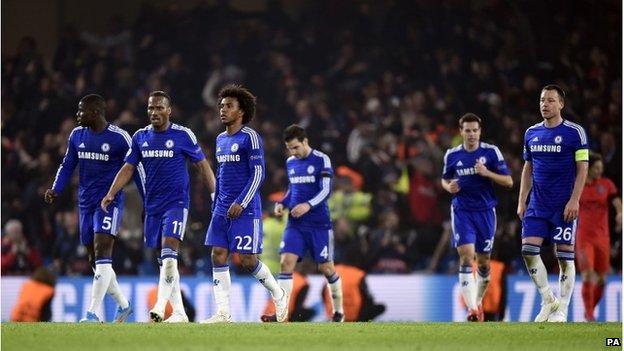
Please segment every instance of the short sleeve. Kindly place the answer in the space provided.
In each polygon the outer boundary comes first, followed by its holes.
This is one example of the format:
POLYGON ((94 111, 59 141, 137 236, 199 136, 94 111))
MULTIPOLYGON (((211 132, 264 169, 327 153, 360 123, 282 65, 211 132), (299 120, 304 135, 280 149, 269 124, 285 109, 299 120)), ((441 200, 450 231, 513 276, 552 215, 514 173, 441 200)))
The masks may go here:
POLYGON ((125 162, 133 165, 136 166, 138 165, 142 158, 139 145, 139 134, 138 132, 133 135, 132 140, 131 147, 129 148, 127 153, 125 157, 125 162))

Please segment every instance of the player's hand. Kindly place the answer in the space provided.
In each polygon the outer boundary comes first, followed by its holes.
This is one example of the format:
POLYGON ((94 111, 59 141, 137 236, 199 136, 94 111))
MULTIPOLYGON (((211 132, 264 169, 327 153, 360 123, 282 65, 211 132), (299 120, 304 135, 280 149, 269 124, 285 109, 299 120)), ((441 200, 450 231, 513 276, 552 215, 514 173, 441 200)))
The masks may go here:
POLYGON ((564 220, 565 222, 569 222, 574 220, 578 217, 579 209, 579 201, 574 200, 570 199, 566 205, 564 211, 564 220))
POLYGON ((243 208, 240 204, 233 202, 235 203, 232 203, 228 210, 227 214, 228 218, 233 219, 234 219, 238 218, 244 209, 243 208))
POLYGON ((274 215, 280 217, 284 214, 283 213, 284 208, 283 204, 279 203, 275 203, 274 210, 274 215))
POLYGON ((524 217, 526 210, 526 204, 522 203, 519 203, 517 209, 517 214, 521 221, 525 218, 524 217))
POLYGON ((53 202, 56 198, 59 195, 52 189, 47 189, 44 194, 44 201, 49 204, 53 203, 53 202))
POLYGON ((484 177, 488 177, 490 173, 490 172, 487 168, 484 163, 477 161, 475 165, 475 170, 477 174, 482 176, 484 177))
POLYGON ((110 194, 107 194, 101 201, 101 208, 105 213, 109 213, 107 209, 114 199, 114 196, 110 194))
POLYGON ((454 179, 450 181, 448 185, 448 189, 451 194, 455 194, 459 192, 461 189, 460 187, 457 179, 454 179))
POLYGON ((292 209, 290 213, 294 218, 298 218, 306 214, 311 208, 310 204, 306 202, 307 203, 302 203, 297 205, 292 209))

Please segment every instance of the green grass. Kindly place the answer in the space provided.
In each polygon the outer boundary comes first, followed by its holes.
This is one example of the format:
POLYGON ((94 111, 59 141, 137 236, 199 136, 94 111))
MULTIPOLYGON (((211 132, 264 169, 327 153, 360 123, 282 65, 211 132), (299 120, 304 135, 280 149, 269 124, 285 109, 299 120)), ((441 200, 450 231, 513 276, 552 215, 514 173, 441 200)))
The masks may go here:
POLYGON ((38 323, 1 323, 1 350, 53 350, 57 351, 84 350, 90 351, 145 350, 157 351, 164 350, 283 350, 293 351, 324 350, 477 350, 484 351, 541 350, 586 350, 617 349, 605 346, 605 337, 622 337, 621 323, 569 323, 565 324, 507 323, 347 323, 340 324, 320 323, 298 323, 276 324, 242 323, 223 325, 181 324, 154 324, 148 323, 115 324, 38 323))

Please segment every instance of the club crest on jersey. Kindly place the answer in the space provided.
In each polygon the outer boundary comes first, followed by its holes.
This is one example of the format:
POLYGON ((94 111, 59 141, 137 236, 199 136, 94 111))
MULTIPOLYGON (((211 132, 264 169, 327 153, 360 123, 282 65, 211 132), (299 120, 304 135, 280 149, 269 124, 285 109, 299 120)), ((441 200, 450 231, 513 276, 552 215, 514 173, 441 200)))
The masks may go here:
POLYGON ((556 144, 560 144, 562 141, 562 137, 558 135, 558 137, 557 135, 554 139, 554 141, 556 144))
POLYGON ((233 143, 235 144, 232 144, 231 148, 231 152, 236 152, 238 150, 239 146, 237 143, 233 143))
POLYGON ((104 152, 108 152, 110 149, 110 145, 107 143, 103 143, 101 146, 101 150, 104 152))
POLYGON ((173 140, 170 139, 165 142, 165 146, 169 149, 171 149, 174 145, 174 144, 173 140))
POLYGON ((479 158, 478 161, 483 164, 485 164, 487 161, 487 159, 483 156, 479 158))
POLYGON ((314 173, 314 166, 310 165, 311 166, 308 166, 307 170, 308 174, 310 174, 314 173))

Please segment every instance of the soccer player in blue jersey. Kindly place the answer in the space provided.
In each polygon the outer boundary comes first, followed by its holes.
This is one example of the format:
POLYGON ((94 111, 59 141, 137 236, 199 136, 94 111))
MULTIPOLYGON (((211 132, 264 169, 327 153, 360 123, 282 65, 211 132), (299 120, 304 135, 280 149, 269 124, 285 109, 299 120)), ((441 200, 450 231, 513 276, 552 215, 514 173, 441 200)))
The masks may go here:
POLYGON ((237 85, 227 85, 218 94, 221 121, 227 129, 217 136, 215 153, 218 166, 216 174, 217 182, 216 193, 211 222, 206 235, 206 246, 212 246, 212 253, 214 292, 217 308, 216 314, 201 323, 213 323, 232 322, 229 303, 229 291, 231 282, 227 260, 230 252, 237 252, 244 268, 250 271, 259 282, 270 291, 276 306, 277 321, 283 322, 288 314, 287 293, 280 287, 268 268, 256 256, 262 252, 262 217, 261 202, 259 190, 265 175, 265 166, 263 142, 257 132, 244 125, 252 120, 255 114, 256 98, 246 89, 237 85))
POLYGON ((161 266, 156 304, 150 312, 150 319, 155 322, 162 322, 167 301, 171 302, 173 313, 165 322, 172 323, 189 322, 182 301, 180 286, 180 279, 177 263, 178 249, 184 237, 190 200, 189 193, 189 175, 187 167, 187 160, 191 161, 198 169, 202 178, 212 193, 215 185, 214 175, 193 132, 186 127, 170 122, 171 109, 171 99, 167 93, 156 90, 149 95, 147 112, 150 119, 150 125, 138 130, 132 137, 132 146, 125 159, 125 163, 118 173, 108 192, 101 202, 101 208, 105 208, 111 203, 118 192, 128 181, 135 168, 141 163, 145 170, 145 209, 144 238, 146 246, 153 248, 161 248, 160 262, 161 266))
MULTIPOLYGON (((118 127, 108 123, 105 117, 106 107, 105 101, 101 96, 93 94, 82 98, 78 104, 77 119, 79 125, 70 134, 66 153, 56 175, 52 188, 45 191, 44 198, 47 203, 52 203, 70 180, 77 165, 79 169, 79 193, 80 239, 82 244, 86 246, 91 264, 94 268, 94 277, 91 294, 91 301, 85 316, 80 322, 101 322, 97 314, 106 292, 112 296, 119 306, 115 318, 115 322, 124 322, 133 311, 128 301, 120 290, 112 264, 112 253, 114 241, 121 223, 124 200, 123 192, 119 192, 106 208, 106 212, 100 209, 98 200, 103 197, 123 163, 123 159, 130 148, 131 140, 127 132, 118 127)), ((142 183, 138 185, 142 192, 142 183)))
POLYGON ((542 89, 540 99, 540 110, 543 121, 528 128, 525 133, 523 154, 525 161, 522 173, 517 213, 522 221, 522 254, 529 273, 537 287, 542 298, 541 309, 535 319, 536 322, 566 322, 569 304, 575 281, 574 248, 580 197, 587 177, 589 154, 587 137, 585 131, 580 125, 563 119, 561 112, 564 106, 564 90, 557 85, 547 85, 542 89), (540 249, 544 242, 554 243, 560 270, 559 279, 560 299, 554 296, 548 283, 547 272, 540 256, 540 249))
MULTIPOLYGON (((276 204, 274 210, 275 215, 281 217, 285 208, 291 209, 286 227, 280 247, 281 260, 281 272, 278 277, 279 284, 290 295, 293 285, 293 272, 297 261, 309 251, 321 272, 327 279, 331 292, 333 312, 332 321, 337 322, 344 321, 341 280, 334 267, 333 260, 333 233, 329 210, 327 202, 331 192, 331 180, 333 176, 333 171, 329 157, 325 154, 310 147, 306 131, 298 125, 291 125, 284 130, 284 141, 291 156, 287 159, 286 166, 289 182, 288 192, 282 201, 276 204)), ((266 322, 273 322, 277 317, 264 315, 261 319, 266 322)))
POLYGON ((483 321, 482 299, 490 279, 490 255, 493 245, 496 228, 496 214, 495 207, 497 203, 493 187, 493 183, 509 188, 513 187, 513 181, 501 152, 498 147, 480 141, 482 123, 481 118, 470 112, 460 118, 459 123, 463 144, 447 150, 444 159, 444 166, 441 184, 444 189, 453 195, 451 210, 452 229, 453 233, 452 242, 460 257, 459 278, 462 296, 469 311, 467 319, 471 321, 483 321), (471 268, 475 257, 475 251, 478 267, 476 283, 471 268))

